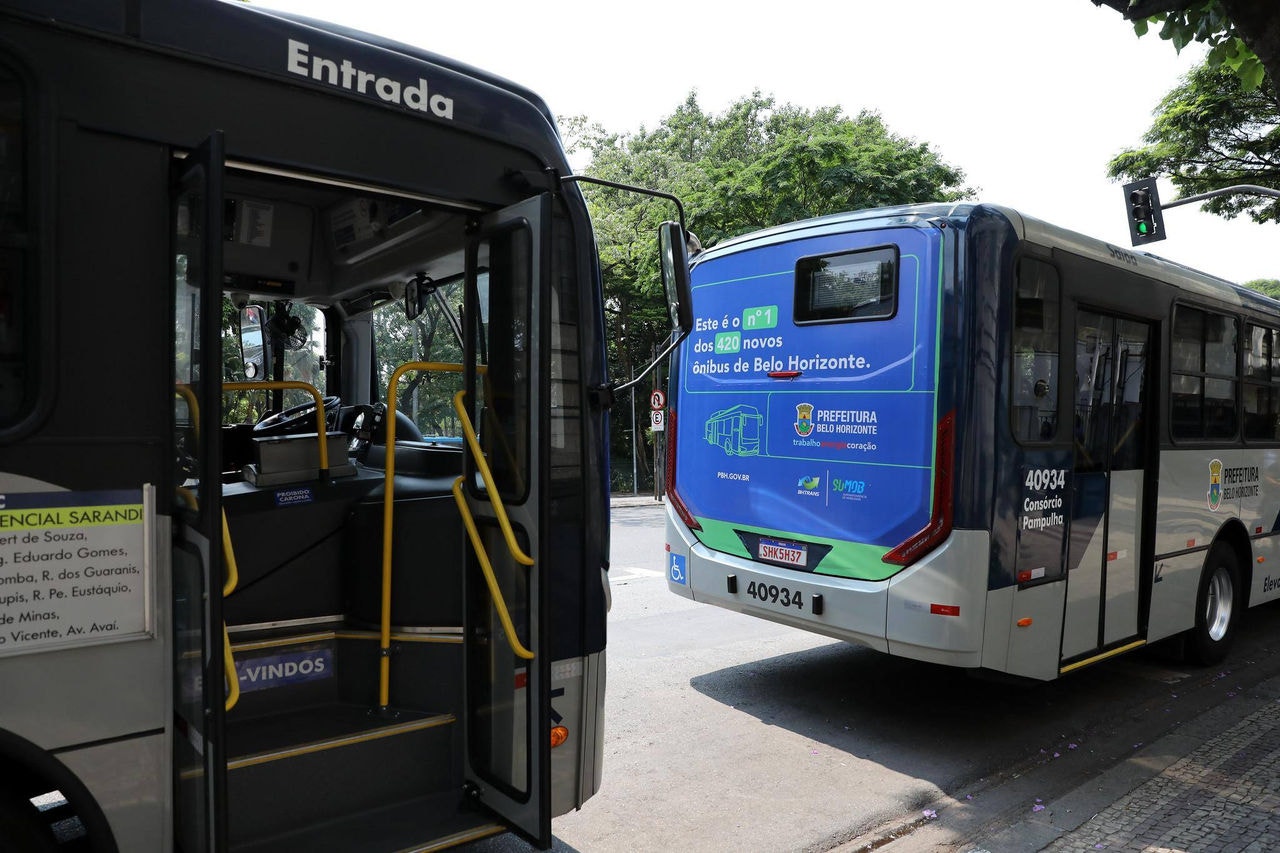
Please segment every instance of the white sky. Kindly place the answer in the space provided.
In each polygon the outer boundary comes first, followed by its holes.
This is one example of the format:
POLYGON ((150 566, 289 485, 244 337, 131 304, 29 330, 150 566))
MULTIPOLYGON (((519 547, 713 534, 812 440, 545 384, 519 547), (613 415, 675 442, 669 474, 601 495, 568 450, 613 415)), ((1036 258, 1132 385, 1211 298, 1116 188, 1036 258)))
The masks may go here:
MULTIPOLYGON (((1159 101, 1203 55, 1196 44, 1179 54, 1153 33, 1139 40, 1117 13, 1084 0, 943 0, 752 3, 703 2, 614 4, 605 0, 486 0, 445 4, 426 0, 252 0, 256 5, 300 13, 395 38, 507 77, 539 93, 558 116, 581 114, 615 132, 654 127, 696 89, 702 109, 715 114, 754 89, 806 108, 839 105, 850 116, 865 108, 880 111, 890 131, 929 144, 948 164, 963 169, 979 200, 1009 205, 1037 217, 1128 248, 1127 206, 1119 184, 1106 179, 1106 162, 1123 148, 1138 146, 1159 101)), ((1168 240, 1147 245, 1146 250, 1232 280, 1280 278, 1276 225, 1259 226, 1243 218, 1227 221, 1187 205, 1164 213, 1168 240)), ((1172 185, 1160 182, 1164 201, 1177 197, 1172 185)))

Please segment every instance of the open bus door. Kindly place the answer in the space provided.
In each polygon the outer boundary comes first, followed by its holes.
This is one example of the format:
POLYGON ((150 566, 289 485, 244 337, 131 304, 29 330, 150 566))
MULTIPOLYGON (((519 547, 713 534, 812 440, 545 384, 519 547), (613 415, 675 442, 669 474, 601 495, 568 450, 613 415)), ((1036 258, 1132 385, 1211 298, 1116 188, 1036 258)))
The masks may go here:
POLYGON ((175 835, 181 850, 222 849, 225 814, 217 805, 225 801, 225 761, 221 735, 225 692, 222 637, 221 487, 219 450, 221 373, 222 221, 224 152, 222 132, 216 132, 175 166, 171 187, 175 390, 173 430, 174 483, 173 514, 173 604, 175 835))
POLYGON ((455 491, 469 534, 465 588, 465 774, 475 799, 543 849, 551 845, 550 746, 550 658, 548 594, 549 575, 543 561, 549 459, 543 459, 552 402, 545 382, 554 347, 550 298, 551 195, 543 194, 480 219, 467 244, 464 321, 466 328, 465 412, 472 425, 463 424, 471 451, 455 491))

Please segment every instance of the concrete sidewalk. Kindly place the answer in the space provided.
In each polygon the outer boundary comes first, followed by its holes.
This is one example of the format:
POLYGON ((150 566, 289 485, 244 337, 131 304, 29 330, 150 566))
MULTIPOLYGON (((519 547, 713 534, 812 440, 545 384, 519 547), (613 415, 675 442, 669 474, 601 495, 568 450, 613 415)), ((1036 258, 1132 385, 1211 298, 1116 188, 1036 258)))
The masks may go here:
POLYGON ((1237 693, 1151 744, 1138 746, 1132 755, 1062 795, 1042 801, 1034 793, 1043 785, 1034 772, 1017 776, 975 798, 944 797, 930 803, 921 816, 900 825, 876 829, 835 847, 833 853, 1026 853, 1105 850, 1138 853, 1267 853, 1280 850, 1280 675, 1237 693))
POLYGON ((651 492, 642 492, 638 495, 633 495, 629 493, 615 493, 611 495, 611 508, 618 508, 652 506, 665 506, 665 499, 655 499, 651 492))
POLYGON ((1144 853, 1269 853, 1280 850, 1280 677, 1276 677, 1217 707, 1068 794, 1052 802, 1019 823, 963 849, 972 853, 1018 851, 1140 851, 1144 853))

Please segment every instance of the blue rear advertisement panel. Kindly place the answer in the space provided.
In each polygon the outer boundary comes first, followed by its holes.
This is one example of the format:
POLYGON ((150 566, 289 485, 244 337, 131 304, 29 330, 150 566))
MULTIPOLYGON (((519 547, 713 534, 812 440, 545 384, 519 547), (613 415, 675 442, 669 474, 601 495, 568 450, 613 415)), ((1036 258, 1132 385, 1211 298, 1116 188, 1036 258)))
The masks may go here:
POLYGON ((814 237, 715 253, 693 268, 694 331, 682 345, 676 382, 677 449, 676 489, 701 526, 698 539, 714 549, 805 571, 873 580, 887 578, 898 569, 882 562, 882 555, 927 525, 930 519, 936 422, 941 235, 933 228, 898 227, 814 237))

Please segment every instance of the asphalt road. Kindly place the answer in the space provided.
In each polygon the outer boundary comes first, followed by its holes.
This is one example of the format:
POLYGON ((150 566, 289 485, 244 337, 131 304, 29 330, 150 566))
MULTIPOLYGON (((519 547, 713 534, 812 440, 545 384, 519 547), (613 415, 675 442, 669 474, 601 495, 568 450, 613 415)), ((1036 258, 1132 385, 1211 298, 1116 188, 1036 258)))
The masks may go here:
MULTIPOLYGON (((614 512, 604 785, 582 810, 553 821, 556 851, 821 851, 879 845, 919 824, 926 809, 943 798, 980 804, 972 819, 993 822, 1015 819, 1042 800, 1070 790, 1211 707, 1227 703, 1280 669, 1280 607, 1253 610, 1226 665, 1210 670, 1184 668, 1166 647, 1098 665, 1046 685, 976 679, 962 671, 901 660, 677 597, 665 591, 662 507, 623 507, 614 512)), ((531 849, 511 836, 466 847, 475 853, 531 849)))

